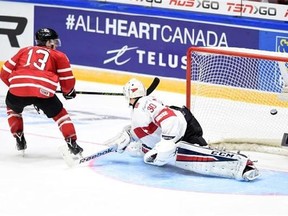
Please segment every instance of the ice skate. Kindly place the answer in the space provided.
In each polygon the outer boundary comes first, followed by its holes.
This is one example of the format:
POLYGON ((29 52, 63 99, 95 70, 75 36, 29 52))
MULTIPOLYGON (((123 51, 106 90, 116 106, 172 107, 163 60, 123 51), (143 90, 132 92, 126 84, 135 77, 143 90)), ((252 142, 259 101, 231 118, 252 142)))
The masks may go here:
POLYGON ((82 148, 75 142, 77 141, 70 138, 66 138, 66 142, 68 146, 70 152, 73 154, 78 156, 79 154, 80 158, 82 156, 81 153, 83 152, 83 148, 82 148))
POLYGON ((23 156, 24 154, 24 152, 27 147, 26 141, 24 136, 23 132, 18 132, 14 134, 14 136, 16 139, 16 146, 17 150, 22 152, 23 156))
POLYGON ((252 181, 259 177, 260 175, 259 170, 255 167, 253 162, 250 160, 248 160, 247 163, 247 165, 243 172, 243 175, 242 176, 244 180, 248 181, 252 181))

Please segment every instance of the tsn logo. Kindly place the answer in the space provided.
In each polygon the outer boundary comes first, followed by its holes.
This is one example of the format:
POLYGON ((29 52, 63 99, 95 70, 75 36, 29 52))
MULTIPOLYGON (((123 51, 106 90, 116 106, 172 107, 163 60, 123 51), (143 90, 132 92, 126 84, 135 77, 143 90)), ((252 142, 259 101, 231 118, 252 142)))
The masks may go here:
POLYGON ((277 14, 277 9, 273 7, 261 6, 257 7, 250 4, 246 4, 236 3, 227 2, 228 10, 228 12, 233 12, 247 14, 256 14, 272 16, 276 16, 277 14))

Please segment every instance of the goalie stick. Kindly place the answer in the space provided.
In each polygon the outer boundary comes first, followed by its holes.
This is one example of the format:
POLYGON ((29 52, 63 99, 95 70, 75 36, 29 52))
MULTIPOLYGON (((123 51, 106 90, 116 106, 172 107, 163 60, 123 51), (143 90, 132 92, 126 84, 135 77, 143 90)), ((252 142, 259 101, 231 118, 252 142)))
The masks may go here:
MULTIPOLYGON (((111 145, 107 148, 93 154, 89 156, 77 158, 71 154, 67 146, 66 145, 62 146, 60 146, 58 150, 60 151, 60 153, 68 166, 71 167, 82 164, 86 163, 96 158, 100 157, 109 153, 114 152, 116 151, 118 146, 117 144, 112 144, 114 145, 111 145)), ((147 95, 149 95, 156 89, 160 82, 160 79, 157 77, 155 77, 153 81, 147 89, 147 95)))
POLYGON ((91 155, 84 157, 80 156, 80 158, 77 157, 71 154, 67 147, 68 146, 60 146, 59 149, 60 152, 67 165, 70 167, 75 167, 73 166, 84 164, 96 158, 100 157, 109 153, 114 152, 117 150, 117 143, 106 148, 91 155))
MULTIPOLYGON (((98 92, 82 91, 76 91, 76 94, 83 94, 94 95, 98 95, 115 96, 124 96, 124 94, 123 93, 111 92, 98 92)), ((157 77, 155 77, 153 81, 147 89, 147 95, 151 94, 157 87, 159 85, 160 81, 161 80, 157 77)), ((62 93, 62 91, 58 90, 57 89, 56 93, 62 93)))
POLYGON ((160 82, 160 79, 157 77, 155 77, 153 81, 147 89, 147 95, 149 95, 156 89, 160 82))
MULTIPOLYGON (((117 96, 124 96, 124 95, 123 93, 109 92, 98 92, 82 91, 76 91, 76 94, 80 94, 95 95, 102 95, 117 96)), ((56 93, 62 93, 62 91, 58 90, 57 89, 56 93)))

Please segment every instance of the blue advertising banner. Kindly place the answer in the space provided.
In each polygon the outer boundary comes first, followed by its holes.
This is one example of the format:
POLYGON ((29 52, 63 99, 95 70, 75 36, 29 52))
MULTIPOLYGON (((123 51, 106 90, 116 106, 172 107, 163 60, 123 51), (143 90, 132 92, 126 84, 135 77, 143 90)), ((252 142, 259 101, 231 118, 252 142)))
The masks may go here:
POLYGON ((45 27, 50 27, 55 29, 59 34, 62 41, 62 45, 59 49, 65 52, 69 57, 72 64, 96 67, 100 68, 154 75, 185 79, 186 57, 187 48, 193 45, 198 46, 221 46, 251 48, 258 49, 259 39, 259 30, 254 30, 218 24, 197 22, 190 20, 180 20, 165 18, 131 14, 123 14, 97 10, 93 11, 89 10, 59 8, 40 6, 35 6, 35 21, 34 25, 35 31, 40 28, 45 27))

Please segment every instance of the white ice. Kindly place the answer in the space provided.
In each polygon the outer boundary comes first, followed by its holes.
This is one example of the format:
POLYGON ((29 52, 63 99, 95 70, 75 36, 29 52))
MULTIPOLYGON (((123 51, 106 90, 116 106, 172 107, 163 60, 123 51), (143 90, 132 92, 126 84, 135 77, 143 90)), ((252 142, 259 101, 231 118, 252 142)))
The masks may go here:
MULTIPOLYGON (((15 148, 15 140, 10 134, 5 112, 3 105, 6 88, 1 83, 0 132, 0 216, 65 216, 74 215, 117 216, 151 216, 159 215, 163 216, 216 215, 288 215, 288 195, 253 195, 223 194, 173 190, 149 187, 117 180, 101 174, 96 171, 89 166, 70 168, 65 164, 58 151, 58 147, 65 144, 56 124, 42 114, 38 115, 32 106, 24 110, 25 132, 28 147, 23 158, 15 148)), ((104 148, 100 144, 117 134, 129 121, 129 109, 125 100, 122 96, 79 95, 73 100, 67 101, 63 100, 64 105, 70 113, 78 134, 79 143, 85 150, 86 154, 93 153, 104 148)), ((263 168, 268 167, 272 169, 288 172, 288 157, 258 153, 250 153, 259 160, 258 167, 263 168)), ((122 92, 122 86, 106 85, 95 83, 77 82, 77 90, 122 92)), ((185 103, 184 95, 157 91, 154 93, 168 104, 181 105, 185 103)), ((213 177, 207 187, 217 187, 213 182, 213 177)), ((266 187, 273 187, 280 183, 276 181, 266 187)))

